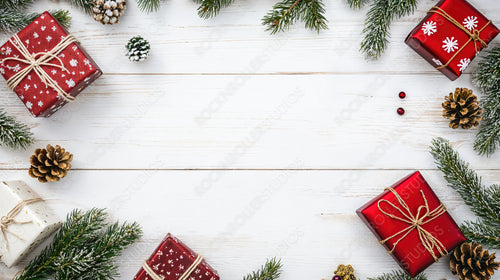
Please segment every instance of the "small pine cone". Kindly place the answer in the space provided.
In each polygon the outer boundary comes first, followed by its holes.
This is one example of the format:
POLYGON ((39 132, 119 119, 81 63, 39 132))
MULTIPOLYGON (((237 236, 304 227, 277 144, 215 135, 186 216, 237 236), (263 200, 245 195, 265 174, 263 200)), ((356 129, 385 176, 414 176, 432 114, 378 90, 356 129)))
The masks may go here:
POLYGON ((150 43, 146 40, 140 36, 136 36, 131 38, 128 42, 126 46, 126 55, 129 59, 129 60, 134 62, 146 60, 149 55, 150 49, 150 43))
POLYGON ((335 275, 340 277, 343 280, 356 280, 356 278, 354 275, 354 268, 350 265, 346 265, 340 264, 334 272, 335 275))
POLYGON ((31 164, 29 171, 29 175, 34 178, 37 178, 41 183, 58 181, 63 178, 67 175, 67 171, 71 169, 71 162, 74 156, 68 152, 63 148, 58 145, 54 147, 50 145, 47 145, 46 149, 36 149, 34 155, 32 155, 30 160, 31 164))
POLYGON ((103 24, 114 24, 119 22, 119 18, 123 15, 126 7, 126 0, 93 0, 92 15, 95 20, 100 22, 103 24))
POLYGON ((468 129, 479 124, 479 121, 483 118, 479 115, 483 112, 482 111, 478 104, 477 97, 473 93, 473 91, 466 88, 456 88, 455 92, 450 94, 445 97, 445 101, 442 105, 443 109, 443 117, 448 118, 450 122, 449 126, 454 129, 458 128, 460 126, 464 129, 468 129))
POLYGON ((480 244, 476 243, 464 243, 459 247, 454 250, 450 257, 450 268, 452 273, 458 276, 460 280, 489 280, 494 273, 499 267, 500 263, 494 261, 495 259, 495 253, 491 254, 490 255, 488 250, 484 250, 480 244))

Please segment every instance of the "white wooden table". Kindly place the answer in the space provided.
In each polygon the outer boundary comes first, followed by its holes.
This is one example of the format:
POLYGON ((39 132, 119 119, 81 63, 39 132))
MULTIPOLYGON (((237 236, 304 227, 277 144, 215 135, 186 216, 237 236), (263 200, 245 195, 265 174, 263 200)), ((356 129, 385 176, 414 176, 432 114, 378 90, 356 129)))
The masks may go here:
MULTIPOLYGON (((237 279, 264 263, 266 257, 279 256, 284 260, 283 280, 311 280, 330 279, 338 263, 353 263, 360 279, 399 268, 354 212, 358 207, 407 174, 419 169, 459 223, 474 217, 456 193, 447 186, 428 152, 431 139, 440 136, 448 139, 488 183, 498 183, 500 174, 500 152, 490 158, 476 156, 471 147, 477 130, 451 130, 441 115, 441 104, 445 95, 456 87, 472 87, 468 73, 453 83, 434 69, 403 43, 405 37, 436 1, 421 0, 415 14, 396 21, 392 27, 391 45, 379 61, 366 61, 358 51, 366 10, 354 11, 342 0, 326 1, 330 29, 317 34, 298 25, 285 34, 270 36, 259 22, 275 1, 239 1, 214 19, 204 20, 197 17, 195 4, 188 0, 166 0, 157 13, 144 14, 132 3, 118 26, 103 26, 63 0, 59 3, 42 0, 33 9, 68 8, 73 17, 71 30, 106 73, 73 102, 48 119, 31 117, 17 97, 1 82, 0 103, 8 112, 31 127, 38 140, 27 152, 0 150, 0 176, 4 180, 23 179, 44 197, 54 199, 51 204, 62 218, 73 208, 106 207, 113 218, 141 222, 145 237, 119 257, 121 279, 131 279, 167 232, 171 232, 208 259, 224 279, 237 279), (74 168, 66 179, 54 184, 41 184, 27 175, 32 150, 49 144, 61 144, 75 155, 74 168), (144 63, 130 63, 123 54, 127 40, 138 33, 152 43, 152 57, 144 63), (396 109, 401 106, 407 110, 404 116, 396 115, 396 109), (397 95, 402 89, 408 97, 402 101, 397 95)), ((470 0, 496 24, 500 24, 500 7, 497 0, 470 0)), ((453 279, 445 260, 426 270, 430 280, 453 279)), ((24 264, 10 270, 0 265, 0 274, 9 278, 24 264)), ((1 34, 1 42, 6 41, 11 34, 1 34)))

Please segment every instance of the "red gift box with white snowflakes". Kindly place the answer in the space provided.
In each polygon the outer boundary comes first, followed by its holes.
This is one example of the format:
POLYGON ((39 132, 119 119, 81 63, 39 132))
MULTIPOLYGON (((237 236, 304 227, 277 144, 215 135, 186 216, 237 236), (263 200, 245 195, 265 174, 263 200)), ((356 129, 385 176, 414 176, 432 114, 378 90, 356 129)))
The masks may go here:
POLYGON ((220 279, 216 271, 205 261, 201 255, 196 253, 175 237, 169 233, 157 248, 148 260, 144 262, 141 269, 133 280, 154 280, 158 279, 167 280, 218 280, 220 279))
POLYGON ((6 80, 8 85, 18 96, 32 114, 36 117, 40 116, 47 117, 51 115, 67 103, 74 100, 79 93, 102 74, 99 68, 94 61, 81 46, 75 37, 69 34, 57 21, 54 17, 45 11, 37 18, 0 47, 0 72, 6 80))
POLYGON ((428 14, 407 37, 405 42, 432 65, 451 80, 457 79, 469 64, 479 51, 486 47, 490 41, 494 39, 499 32, 498 28, 488 19, 465 0, 442 0, 428 11, 428 14))

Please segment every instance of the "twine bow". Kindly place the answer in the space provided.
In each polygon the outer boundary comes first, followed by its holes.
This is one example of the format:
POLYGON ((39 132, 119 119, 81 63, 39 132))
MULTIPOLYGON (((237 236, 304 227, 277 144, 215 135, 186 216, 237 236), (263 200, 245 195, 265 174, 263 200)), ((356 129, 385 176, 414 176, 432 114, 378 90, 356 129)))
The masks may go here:
MULTIPOLYGON (((179 280, 187 280, 190 276, 203 260, 204 259, 202 256, 198 254, 196 259, 195 260, 191 265, 178 279, 179 280)), ((154 280, 164 280, 164 278, 155 273, 152 268, 148 265, 146 261, 144 261, 142 265, 142 267, 148 275, 152 277, 153 279, 154 280)))
POLYGON ((395 190, 391 188, 386 188, 393 193, 399 203, 400 207, 387 200, 383 199, 378 201, 378 209, 385 215, 391 218, 407 223, 409 226, 397 232, 391 236, 379 242, 384 245, 388 241, 400 235, 402 235, 393 245, 392 249, 388 253, 392 254, 399 242, 414 230, 418 232, 419 238, 424 247, 432 256, 435 262, 440 258, 435 255, 434 248, 438 251, 441 257, 446 255, 448 253, 445 246, 440 241, 424 228, 422 226, 437 218, 446 212, 446 208, 442 203, 436 208, 431 211, 428 204, 427 199, 422 190, 420 192, 425 204, 418 207, 416 215, 413 214, 407 204, 395 190), (397 216, 383 210, 381 206, 382 203, 386 203, 402 215, 403 216, 397 216))
POLYGON ((21 236, 9 230, 8 227, 11 224, 28 224, 34 221, 30 221, 20 222, 15 220, 15 218, 22 210, 27 205, 43 201, 43 199, 39 198, 31 199, 21 201, 15 206, 4 216, 0 217, 0 230, 6 243, 6 250, 9 251, 9 242, 7 238, 7 233, 12 235, 21 240, 23 240, 21 236))
POLYGON ((471 31, 465 27, 452 17, 445 11, 439 7, 435 6, 429 10, 428 13, 435 13, 440 15, 446 19, 451 23, 457 27, 469 36, 469 40, 448 60, 446 64, 436 67, 436 69, 441 69, 447 67, 453 60, 470 42, 474 43, 475 52, 478 53, 479 51, 477 47, 477 41, 485 48, 488 46, 486 42, 480 38, 480 33, 491 23, 491 19, 480 29, 475 29, 471 31))
POLYGON ((63 62, 57 55, 71 44, 78 41, 72 34, 67 36, 58 43, 54 48, 47 52, 40 52, 33 54, 29 52, 27 48, 16 34, 9 40, 14 47, 19 51, 24 58, 16 57, 8 57, 3 59, 2 63, 9 60, 17 61, 29 65, 18 72, 7 80, 7 84, 10 89, 14 90, 25 77, 32 71, 34 71, 45 85, 52 88, 62 97, 69 102, 74 101, 75 97, 71 96, 62 89, 57 82, 53 80, 43 68, 42 66, 50 66, 58 68, 68 73, 70 72, 64 67, 63 62), (54 59, 58 60, 58 64, 49 62, 54 59))

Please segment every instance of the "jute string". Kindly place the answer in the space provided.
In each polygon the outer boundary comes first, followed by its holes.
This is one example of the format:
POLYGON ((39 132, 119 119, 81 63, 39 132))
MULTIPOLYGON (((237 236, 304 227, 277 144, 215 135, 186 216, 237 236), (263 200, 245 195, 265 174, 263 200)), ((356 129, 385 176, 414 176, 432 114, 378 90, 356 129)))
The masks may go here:
POLYGON ((29 52, 27 48, 16 34, 9 40, 14 47, 21 53, 24 58, 16 57, 10 57, 2 59, 2 63, 9 60, 17 61, 29 65, 17 73, 7 80, 7 84, 10 89, 14 90, 25 77, 32 71, 34 71, 45 85, 52 88, 62 97, 69 102, 74 101, 75 97, 71 96, 62 89, 57 82, 53 80, 43 68, 42 66, 50 66, 58 68, 68 73, 70 72, 64 67, 63 62, 57 55, 71 44, 78 41, 72 34, 67 36, 58 43, 54 48, 47 52, 40 52, 33 54, 29 52), (58 60, 59 64, 49 62, 54 59, 58 60))
MULTIPOLYGON (((197 258, 195 260, 191 265, 178 279, 179 280, 187 280, 190 276, 203 260, 202 256, 198 254, 197 258)), ((148 275, 152 277, 153 279, 154 280, 164 280, 164 278, 155 273, 152 268, 148 265, 146 261, 144 261, 142 265, 142 267, 148 275)))
POLYGON ((7 238, 7 233, 12 235, 21 240, 23 240, 21 236, 9 230, 8 227, 11 224, 28 224, 33 222, 31 221, 26 221, 24 222, 16 221, 15 218, 23 209, 27 205, 43 201, 43 199, 39 198, 31 199, 21 201, 15 206, 4 216, 0 217, 0 230, 6 243, 6 248, 9 252, 9 242, 7 238))
POLYGON ((409 224, 409 226, 397 232, 391 236, 379 242, 383 244, 396 237, 402 235, 393 245, 392 249, 388 253, 392 254, 399 242, 405 238, 415 229, 418 233, 419 238, 425 249, 430 253, 436 263, 439 258, 435 253, 433 249, 437 249, 441 257, 446 255, 448 253, 445 246, 435 237, 429 232, 422 227, 424 225, 434 220, 446 212, 446 208, 442 203, 436 208, 431 211, 428 204, 427 199, 422 190, 420 192, 424 201, 424 205, 419 206, 415 215, 411 212, 409 207, 397 192, 391 188, 385 189, 392 192, 400 205, 398 206, 387 200, 383 199, 378 201, 378 209, 385 215, 389 217, 403 222, 409 224), (403 216, 397 216, 383 210, 381 206, 382 203, 386 203, 401 214, 403 216))
POLYGON ((477 42, 481 43, 481 45, 485 48, 489 45, 480 38, 480 34, 490 23, 491 25, 491 20, 486 23, 481 29, 475 29, 470 31, 459 22, 448 14, 448 13, 439 7, 435 6, 429 10, 428 13, 435 13, 440 15, 446 19, 451 23, 460 29, 464 32, 469 36, 469 40, 449 59, 446 64, 436 67, 436 69, 441 69, 447 67, 456 57, 470 42, 474 43, 475 52, 478 53, 477 42))

